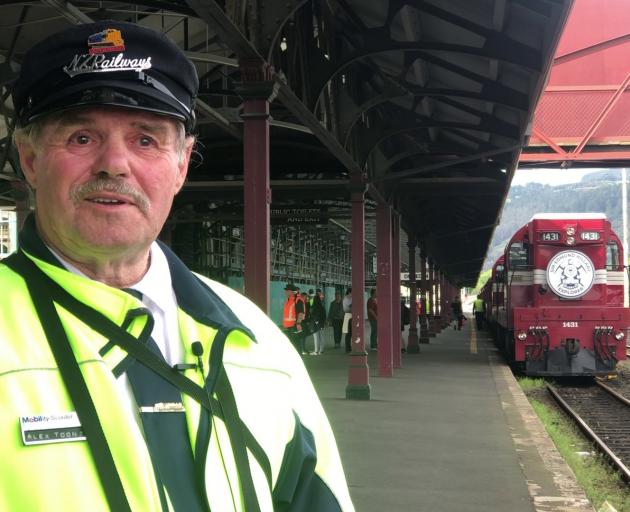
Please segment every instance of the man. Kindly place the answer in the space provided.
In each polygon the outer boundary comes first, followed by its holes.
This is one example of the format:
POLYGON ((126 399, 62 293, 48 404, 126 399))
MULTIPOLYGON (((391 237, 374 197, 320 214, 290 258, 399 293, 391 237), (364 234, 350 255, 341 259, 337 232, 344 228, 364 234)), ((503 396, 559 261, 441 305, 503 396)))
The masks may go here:
POLYGON ((370 349, 373 351, 377 350, 377 308, 376 289, 372 288, 370 291, 370 296, 367 302, 367 312, 368 318, 370 325, 370 349))
POLYGON ((339 348, 341 343, 343 321, 345 316, 343 306, 342 299, 340 291, 335 291, 335 299, 329 304, 328 319, 333 328, 334 348, 339 348))
POLYGON ((348 288, 342 302, 343 304, 344 316, 343 325, 343 329, 342 329, 345 334, 345 349, 347 353, 351 352, 352 323, 352 289, 348 288))
POLYGON ((461 300, 459 296, 456 296, 451 304, 452 314, 455 321, 453 328, 459 330, 461 330, 463 323, 464 318, 461 300))
POLYGON ((475 317, 476 325, 477 330, 479 331, 483 329, 484 318, 485 310, 485 303, 481 295, 478 295, 475 300, 473 304, 473 313, 475 317))
POLYGON ((198 83, 195 67, 173 43, 159 33, 127 23, 105 21, 72 27, 41 42, 23 57, 20 75, 12 95, 18 121, 15 137, 22 169, 35 194, 36 209, 20 234, 20 251, 0 264, 3 315, 0 324, 0 459, 0 510, 93 511, 291 511, 353 511, 332 432, 300 359, 281 332, 255 305, 225 286, 191 273, 165 245, 155 242, 186 175, 193 144, 194 104, 198 83))
POLYGON ((296 321, 297 317, 296 308, 296 298, 295 293, 296 287, 289 283, 284 287, 285 295, 285 301, 283 307, 283 317, 282 324, 285 335, 289 338, 297 350, 296 339, 296 321))

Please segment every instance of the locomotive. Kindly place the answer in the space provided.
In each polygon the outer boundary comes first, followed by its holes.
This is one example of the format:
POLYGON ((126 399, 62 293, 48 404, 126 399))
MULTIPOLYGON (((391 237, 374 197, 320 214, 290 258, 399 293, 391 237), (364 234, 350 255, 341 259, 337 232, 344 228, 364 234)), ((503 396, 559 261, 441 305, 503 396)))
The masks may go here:
POLYGON ((491 276, 480 293, 486 304, 486 321, 498 346, 504 353, 511 364, 528 375, 543 376, 595 376, 614 372, 617 362, 626 358, 626 339, 630 325, 630 309, 624 306, 624 273, 626 269, 622 244, 604 214, 549 214, 535 214, 531 221, 517 231, 506 246, 504 253, 493 265, 491 276))

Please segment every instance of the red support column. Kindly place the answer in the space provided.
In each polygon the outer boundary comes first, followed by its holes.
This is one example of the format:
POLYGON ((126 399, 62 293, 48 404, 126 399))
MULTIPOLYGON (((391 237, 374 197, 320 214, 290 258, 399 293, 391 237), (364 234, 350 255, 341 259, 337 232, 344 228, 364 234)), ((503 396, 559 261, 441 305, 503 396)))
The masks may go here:
POLYGON ((420 352, 417 327, 418 321, 418 312, 416 303, 417 299, 416 262, 416 257, 415 250, 417 241, 413 238, 410 238, 407 243, 409 251, 409 269, 410 291, 410 324, 408 338, 407 353, 411 354, 415 354, 420 352))
POLYGON ((442 330, 447 324, 447 312, 446 308, 448 293, 448 283, 445 275, 441 270, 440 275, 440 311, 441 309, 440 318, 440 323, 442 330))
POLYGON ((352 175, 350 184, 352 211, 352 247, 351 251, 352 281, 352 329, 350 362, 348 383, 346 389, 346 398, 353 399, 370 400, 369 371, 367 353, 365 347, 365 302, 364 298, 365 282, 365 231, 364 196, 366 188, 361 176, 352 175))
POLYGON ((437 313, 436 302, 436 288, 435 269, 434 264, 430 259, 428 263, 429 287, 429 298, 430 308, 429 327, 430 337, 436 337, 436 317, 437 313))
POLYGON ((378 308, 378 373, 380 377, 393 377, 393 334, 394 328, 393 315, 397 312, 393 308, 394 298, 392 294, 392 275, 393 271, 392 258, 391 207, 384 203, 379 203, 376 210, 377 252, 377 286, 378 308))
POLYGON ((402 368, 401 350, 403 347, 401 324, 401 304, 400 300, 401 296, 400 273, 400 218, 398 214, 392 215, 392 312, 393 340, 392 347, 393 365, 396 370, 402 368))
POLYGON ((421 273, 421 283, 420 298, 421 304, 420 327, 420 336, 419 343, 429 343, 429 337, 427 305, 428 292, 427 275, 427 260, 425 255, 421 253, 420 265, 421 273))
POLYGON ((241 115, 244 125, 244 244, 245 259, 244 280, 244 293, 265 312, 269 314, 270 260, 270 213, 271 193, 269 183, 269 104, 275 95, 277 86, 271 79, 272 68, 267 64, 258 60, 245 60, 240 62, 242 82, 236 85, 236 91, 243 99, 243 111, 241 115))

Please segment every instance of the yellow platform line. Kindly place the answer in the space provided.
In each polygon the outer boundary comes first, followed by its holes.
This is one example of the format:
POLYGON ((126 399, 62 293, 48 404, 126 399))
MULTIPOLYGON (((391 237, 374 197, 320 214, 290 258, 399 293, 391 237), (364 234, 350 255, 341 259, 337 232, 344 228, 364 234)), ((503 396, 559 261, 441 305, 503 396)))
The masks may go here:
POLYGON ((477 354, 477 335, 476 326, 473 322, 471 325, 470 350, 470 354, 477 354))

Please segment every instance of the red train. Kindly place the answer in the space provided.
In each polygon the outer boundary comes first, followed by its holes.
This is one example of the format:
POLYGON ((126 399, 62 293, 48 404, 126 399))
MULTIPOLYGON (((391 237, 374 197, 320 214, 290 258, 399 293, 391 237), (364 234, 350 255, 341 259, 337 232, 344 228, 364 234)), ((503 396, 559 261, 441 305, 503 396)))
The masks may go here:
POLYGON ((565 214, 536 214, 528 224, 519 229, 506 246, 505 253, 494 263, 491 276, 481 293, 486 303, 486 320, 498 345, 510 362, 529 375, 550 376, 589 376, 614 372, 618 361, 626 358, 626 339, 630 325, 630 309, 624 306, 624 274, 626 270, 622 244, 603 214, 565 214))

